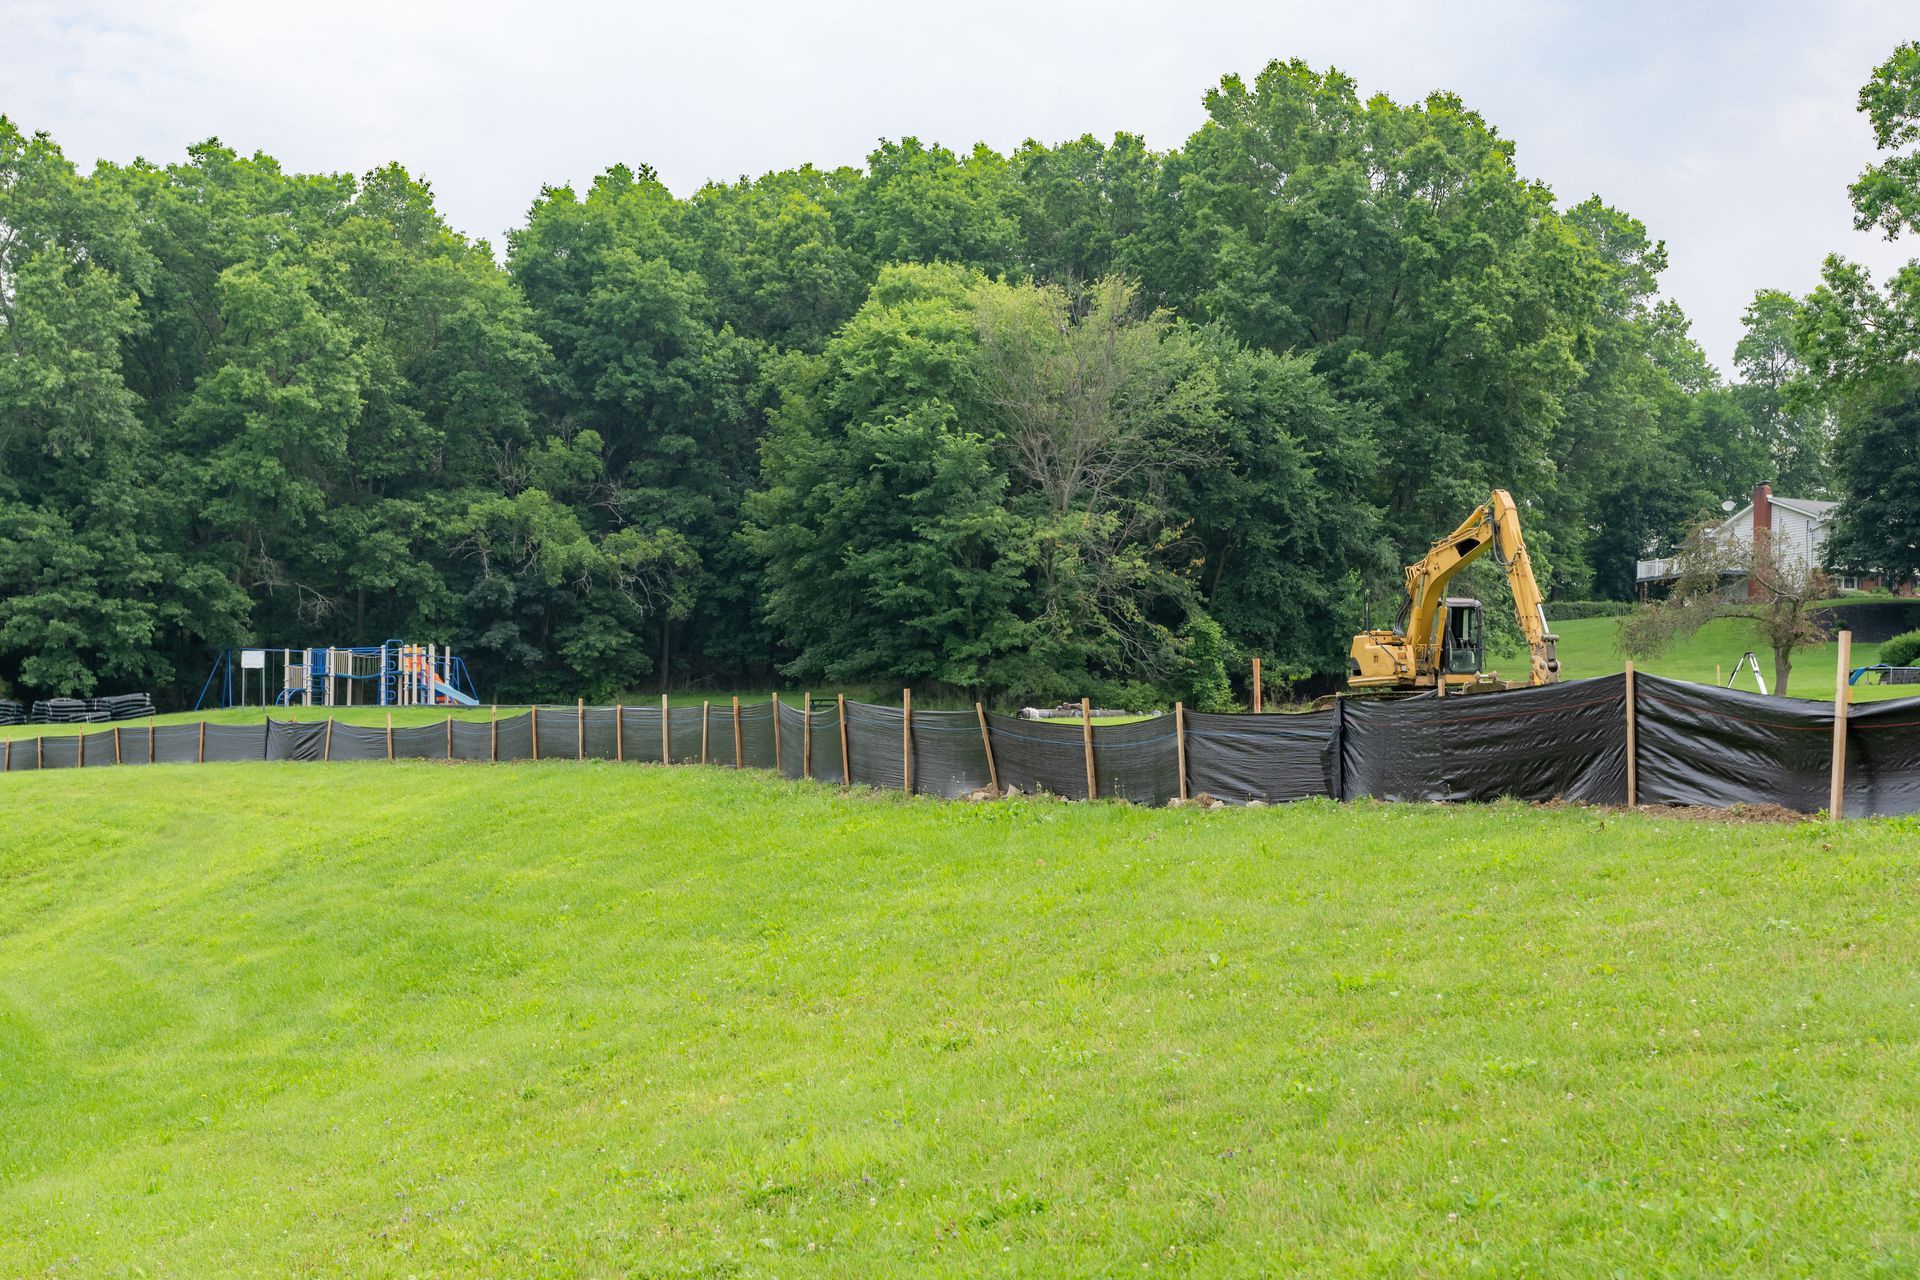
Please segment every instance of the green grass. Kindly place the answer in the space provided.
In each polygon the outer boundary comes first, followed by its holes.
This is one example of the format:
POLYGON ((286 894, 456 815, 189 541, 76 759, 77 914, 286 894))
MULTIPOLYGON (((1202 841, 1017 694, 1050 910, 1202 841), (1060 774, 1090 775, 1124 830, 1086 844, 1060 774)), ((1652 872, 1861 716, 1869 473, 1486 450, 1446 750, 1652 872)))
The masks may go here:
MULTIPOLYGON (((1748 649, 1756 651, 1770 692, 1775 680, 1771 652, 1760 645, 1748 621, 1722 618, 1709 623, 1656 659, 1637 662, 1637 669, 1658 675, 1700 683, 1714 683, 1717 665, 1722 684, 1748 649)), ((1616 673, 1624 669, 1624 658, 1615 645, 1620 618, 1597 618, 1554 623, 1563 678, 1579 678, 1616 673)), ((1793 697, 1832 700, 1838 653, 1837 642, 1831 641, 1796 652, 1788 690, 1793 697)), ((1914 687, 1861 684, 1852 686, 1852 699, 1859 702, 1914 695, 1914 687)), ((1878 644, 1854 643, 1850 666, 1867 666, 1876 661, 1878 644)), ((1751 692, 1758 691, 1750 671, 1742 672, 1735 687, 1751 692)))
POLYGON ((701 769, 565 765, 254 765, 42 773, 0 778, 0 1275, 579 1276, 1905 1275, 1920 1269, 1920 978, 1914 821, 1732 826, 1588 811, 1310 803, 1272 810, 1164 811, 1040 802, 945 805, 701 769))

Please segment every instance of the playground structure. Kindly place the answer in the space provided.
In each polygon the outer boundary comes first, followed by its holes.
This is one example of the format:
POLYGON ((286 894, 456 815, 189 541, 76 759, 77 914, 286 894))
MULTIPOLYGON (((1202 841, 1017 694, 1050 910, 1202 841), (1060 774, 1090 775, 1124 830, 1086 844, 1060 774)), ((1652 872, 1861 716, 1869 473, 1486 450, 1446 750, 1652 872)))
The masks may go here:
POLYGON ((255 705, 306 706, 476 706, 479 702, 466 664, 446 646, 390 640, 374 646, 332 646, 300 649, 259 647, 222 650, 211 670, 193 709, 255 705), (258 694, 248 697, 257 671, 258 694), (275 672, 279 675, 278 689, 271 688, 275 672))

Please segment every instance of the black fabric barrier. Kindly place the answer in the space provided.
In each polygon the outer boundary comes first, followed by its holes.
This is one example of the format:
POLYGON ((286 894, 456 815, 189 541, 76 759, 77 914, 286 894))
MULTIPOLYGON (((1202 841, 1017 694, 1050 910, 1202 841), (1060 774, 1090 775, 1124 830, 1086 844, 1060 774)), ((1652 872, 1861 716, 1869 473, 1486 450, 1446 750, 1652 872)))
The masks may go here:
POLYGON ((741 758, 745 768, 772 770, 775 764, 774 725, 771 702, 743 704, 740 711, 741 733, 741 758))
MULTIPOLYGON (((1617 803, 1625 798, 1625 680, 1614 676, 1542 688, 1460 697, 1345 698, 1332 711, 1260 716, 1187 715, 1188 792, 1238 803, 1330 795, 1423 801, 1473 801, 1505 796, 1617 803)), ((1831 704, 1768 697, 1642 675, 1637 682, 1638 799, 1644 804, 1727 805, 1768 802, 1808 812, 1826 807, 1833 719, 1831 704)), ((0 768, 8 772, 109 766, 134 764, 209 761, 527 760, 533 758, 533 714, 523 713, 493 722, 444 720, 392 728, 326 721, 130 726, 12 741, 0 748, 0 768)), ((1857 815, 1920 813, 1920 697, 1854 706, 1848 715, 1847 813, 1857 815)), ((1165 715, 1129 724, 1093 726, 1094 765, 1100 797, 1161 805, 1179 794, 1175 720, 1165 715)), ((1080 724, 987 717, 999 780, 1010 788, 1085 798, 1087 757, 1080 724)), ((557 707, 539 709, 540 759, 660 760, 660 708, 557 707)), ((954 798, 988 785, 988 756, 974 712, 915 711, 911 746, 915 792, 954 798)), ((897 707, 847 703, 845 739, 853 782, 898 791, 902 783, 902 711, 897 707)), ((699 762, 704 734, 708 763, 734 764, 734 719, 730 702, 671 709, 671 757, 677 763, 699 762)), ((812 714, 810 775, 823 782, 842 781, 840 715, 835 701, 823 701, 812 714)), ((773 769, 776 755, 774 707, 764 702, 742 705, 739 720, 740 755, 746 767, 773 769)), ((795 778, 807 770, 807 721, 800 702, 780 704, 779 771, 795 778)))
POLYGON ((914 711, 911 718, 914 793, 954 799, 990 785, 986 751, 976 712, 914 711))
POLYGON ((323 722, 295 723, 269 720, 267 727, 265 758, 271 760, 317 761, 321 760, 327 727, 323 722))
POLYGON ((658 763, 662 760, 661 715, 659 706, 621 707, 618 716, 618 726, 621 745, 621 760, 634 763, 658 763))
POLYGON ((1811 813, 1827 805, 1831 762, 1832 717, 1828 706, 1670 680, 1642 674, 1636 677, 1637 792, 1640 803, 1724 807, 1739 803, 1772 803, 1811 813))
POLYGON ((1092 726, 1096 781, 1099 798, 1158 806, 1178 797, 1178 746, 1174 716, 1162 715, 1130 723, 1092 726))
POLYGON ((885 707, 849 702, 847 706, 848 720, 848 736, 854 782, 886 790, 901 790, 903 786, 903 758, 902 713, 898 707, 885 707))
POLYGON ((812 714, 812 778, 825 783, 842 784, 846 781, 839 727, 840 722, 838 705, 832 701, 824 704, 816 704, 812 714))
POLYGON ((496 759, 504 762, 528 760, 532 758, 532 718, 530 713, 521 713, 516 715, 499 719, 494 726, 496 759))
POLYGON ((453 725, 453 758, 457 760, 484 762, 493 759, 493 727, 490 723, 456 720, 453 725))
POLYGON ((989 730, 1001 787, 1032 793, 1043 792, 1075 799, 1087 799, 1084 744, 1080 725, 989 715, 989 730))
POLYGON ((1186 712, 1186 747, 1189 795, 1207 795, 1232 803, 1276 803, 1334 795, 1334 710, 1254 716, 1186 712))
POLYGON ((1624 676, 1612 676, 1539 688, 1441 698, 1431 695, 1341 699, 1337 732, 1343 800, 1361 797, 1417 801, 1472 801, 1508 796, 1536 802, 1558 798, 1617 804, 1625 799, 1624 676))
POLYGON ((1847 750, 1844 799, 1847 813, 1855 815, 1894 815, 1920 812, 1920 698, 1904 698, 1849 707, 1847 726, 1847 750))
POLYGON ((575 759, 579 757, 579 722, 575 707, 539 706, 536 717, 538 742, 537 757, 542 760, 575 759))

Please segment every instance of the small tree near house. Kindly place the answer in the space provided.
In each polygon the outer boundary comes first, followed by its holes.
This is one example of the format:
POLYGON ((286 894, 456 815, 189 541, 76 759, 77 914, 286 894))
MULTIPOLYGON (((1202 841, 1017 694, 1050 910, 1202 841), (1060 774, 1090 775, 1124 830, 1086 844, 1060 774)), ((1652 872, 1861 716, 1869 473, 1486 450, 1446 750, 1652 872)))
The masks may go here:
POLYGON ((1677 574, 1665 599, 1641 605, 1622 622, 1616 643, 1624 654, 1637 660, 1656 657, 1715 618, 1740 618, 1750 620, 1757 642, 1773 653, 1775 695, 1786 696, 1795 650, 1823 643, 1830 637, 1815 615, 1818 602, 1831 594, 1831 584, 1818 566, 1810 565, 1759 530, 1751 541, 1721 537, 1710 522, 1691 531, 1672 561, 1677 574))

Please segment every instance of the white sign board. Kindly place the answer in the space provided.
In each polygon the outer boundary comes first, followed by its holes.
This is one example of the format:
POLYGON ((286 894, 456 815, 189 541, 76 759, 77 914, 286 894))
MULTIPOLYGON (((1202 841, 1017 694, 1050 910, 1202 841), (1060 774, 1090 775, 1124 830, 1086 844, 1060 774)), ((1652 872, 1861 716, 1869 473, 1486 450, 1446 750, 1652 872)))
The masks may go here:
POLYGON ((264 670, 266 665, 266 651, 261 649, 242 649, 240 657, 242 670, 251 669, 264 670))

